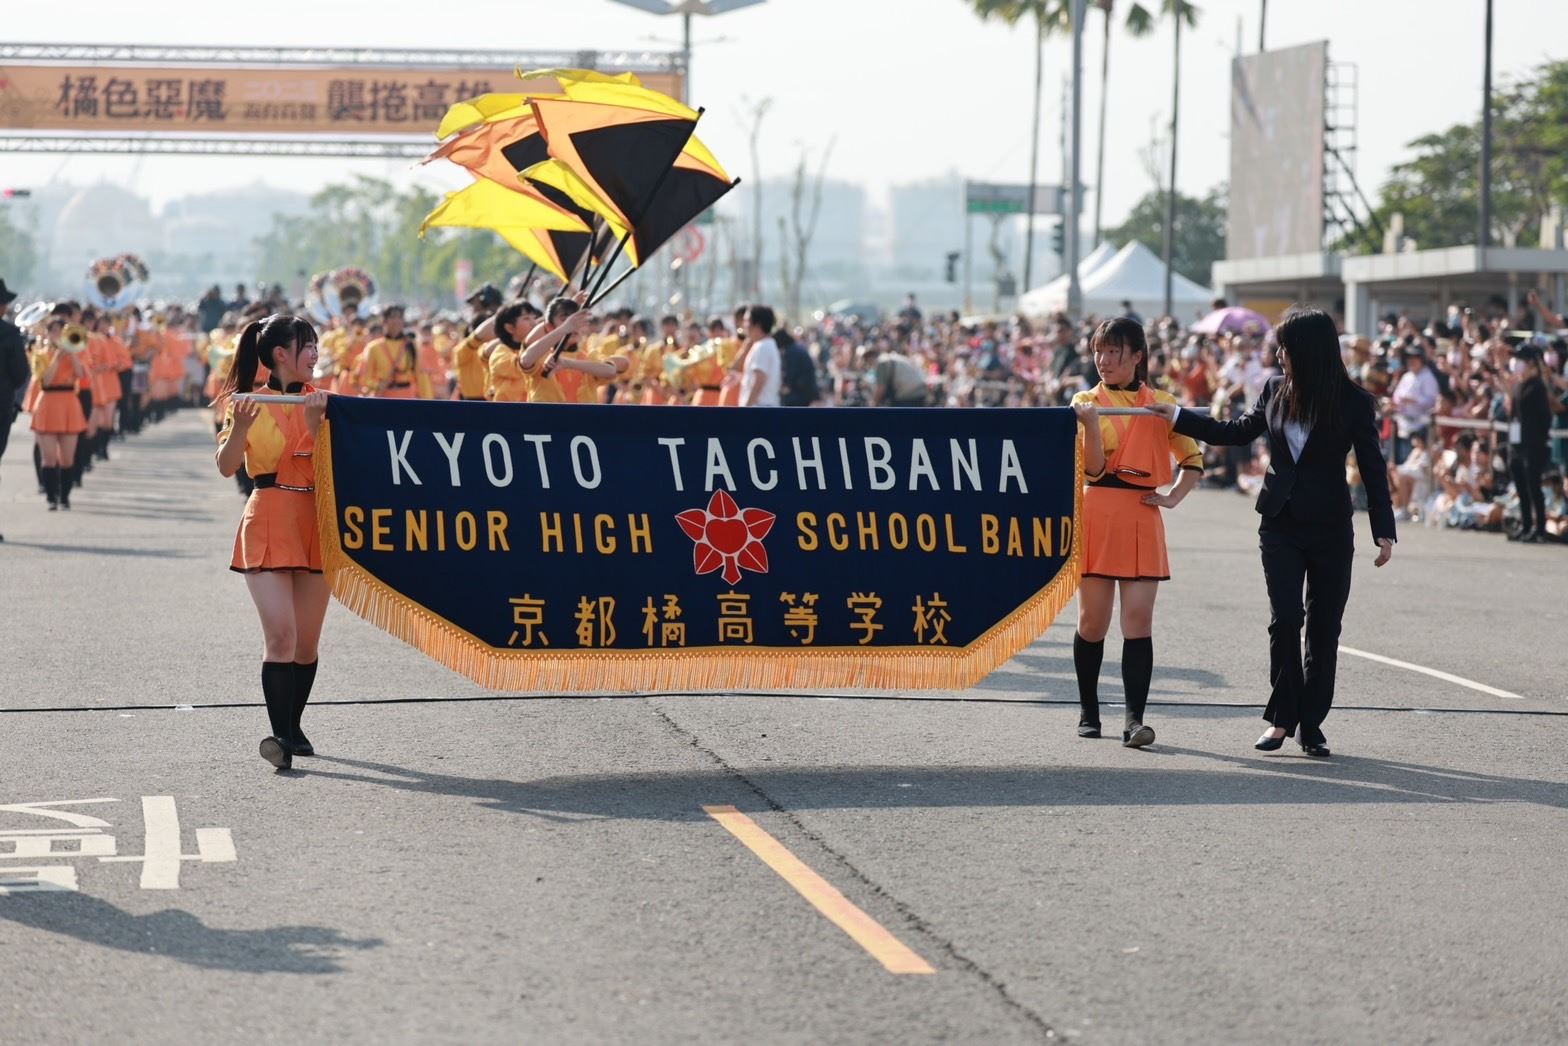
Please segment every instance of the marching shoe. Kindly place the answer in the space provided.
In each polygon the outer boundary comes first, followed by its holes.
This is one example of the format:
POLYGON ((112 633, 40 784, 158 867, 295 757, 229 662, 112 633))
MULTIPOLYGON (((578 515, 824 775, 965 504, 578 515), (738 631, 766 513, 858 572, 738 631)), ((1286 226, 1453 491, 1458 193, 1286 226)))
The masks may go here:
POLYGON ((286 770, 292 767, 292 754, 286 744, 277 737, 269 736, 260 741, 259 752, 261 756, 278 770, 286 770))
POLYGON ((310 757, 315 755, 313 745, 302 732, 297 729, 290 740, 289 745, 294 755, 310 757))
POLYGON ((1282 747, 1289 734, 1283 734, 1277 737, 1271 737, 1268 730, 1255 743, 1254 748, 1261 751, 1276 751, 1282 747))
POLYGON ((1123 734, 1123 746, 1131 748, 1140 748, 1152 744, 1156 738, 1155 732, 1151 727, 1134 721, 1123 734))
POLYGON ((1090 739, 1097 739, 1101 737, 1101 725, 1098 723, 1089 723, 1080 721, 1077 728, 1077 736, 1081 738, 1090 739))

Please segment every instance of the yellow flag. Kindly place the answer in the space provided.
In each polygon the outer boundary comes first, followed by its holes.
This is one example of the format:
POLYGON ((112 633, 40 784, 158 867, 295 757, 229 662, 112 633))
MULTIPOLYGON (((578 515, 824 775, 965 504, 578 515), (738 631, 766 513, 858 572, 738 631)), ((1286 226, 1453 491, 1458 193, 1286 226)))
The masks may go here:
POLYGON ((440 205, 426 217, 419 231, 422 237, 429 227, 455 227, 488 229, 497 233, 510 245, 545 269, 564 279, 562 274, 554 271, 558 265, 535 234, 537 230, 588 233, 588 226, 576 217, 555 207, 486 179, 480 179, 463 190, 447 194, 440 205))

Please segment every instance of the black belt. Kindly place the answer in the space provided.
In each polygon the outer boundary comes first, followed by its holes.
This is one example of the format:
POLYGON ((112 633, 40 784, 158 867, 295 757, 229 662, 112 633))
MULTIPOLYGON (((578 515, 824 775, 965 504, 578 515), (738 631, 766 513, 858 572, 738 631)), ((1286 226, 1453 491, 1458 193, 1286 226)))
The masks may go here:
POLYGON ((77 386, 73 385, 58 385, 54 386, 44 386, 42 391, 49 392, 73 392, 78 391, 77 386))
POLYGON ((284 485, 277 483, 277 473, 269 473, 251 477, 254 489, 264 489, 275 488, 291 492, 314 493, 314 487, 300 487, 284 485))
POLYGON ((472 396, 460 395, 460 400, 467 401, 484 401, 488 398, 484 396, 472 396))
POLYGON ((722 385, 709 385, 705 384, 698 387, 703 391, 717 392, 722 391, 722 385))
POLYGON ((1115 475, 1108 475, 1096 480, 1088 481, 1088 486, 1101 488, 1146 491, 1156 491, 1159 487, 1146 487, 1133 484, 1115 475))
POLYGON ((413 382, 405 381, 403 382, 393 382, 388 385, 388 388, 406 388, 411 386, 413 382))

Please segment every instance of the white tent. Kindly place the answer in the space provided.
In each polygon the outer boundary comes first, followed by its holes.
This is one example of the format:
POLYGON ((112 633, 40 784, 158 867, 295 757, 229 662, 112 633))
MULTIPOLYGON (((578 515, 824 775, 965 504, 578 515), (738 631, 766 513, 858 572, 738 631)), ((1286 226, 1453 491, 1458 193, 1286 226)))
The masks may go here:
MULTIPOLYGON (((1045 316, 1065 308, 1069 280, 1065 272, 1049 282, 1025 293, 1019 298, 1018 311, 1028 316, 1045 316)), ((1116 250, 1110 243, 1102 241, 1095 249, 1079 261, 1078 270, 1080 285, 1100 266, 1115 256, 1116 250)))
MULTIPOLYGON (((1133 310, 1149 320, 1163 313, 1165 267, 1161 259, 1141 243, 1132 241, 1085 277, 1081 277, 1083 314, 1105 317, 1122 313, 1122 301, 1130 302, 1133 310)), ((1172 311, 1179 321, 1207 311, 1214 297, 1214 293, 1175 272, 1172 284, 1172 311)), ((1019 305, 1026 315, 1043 315, 1066 307, 1066 281, 1058 280, 1040 289, 1040 298, 1046 298, 1044 292, 1062 284, 1059 298, 1039 301, 1039 311, 1031 310, 1023 300, 1019 305)))

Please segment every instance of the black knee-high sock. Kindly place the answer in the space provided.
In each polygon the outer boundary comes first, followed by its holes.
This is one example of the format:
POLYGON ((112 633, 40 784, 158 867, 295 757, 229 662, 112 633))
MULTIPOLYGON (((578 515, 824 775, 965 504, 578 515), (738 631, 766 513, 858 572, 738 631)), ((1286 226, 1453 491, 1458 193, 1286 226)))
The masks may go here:
POLYGON ((50 504, 57 504, 59 500, 60 483, 59 478, 61 470, 52 466, 47 467, 40 467, 40 480, 45 490, 47 498, 50 504))
POLYGON ((292 728, 295 736, 301 736, 301 719, 304 708, 308 702, 316 674, 319 661, 314 661, 307 664, 293 663, 294 685, 292 712, 292 728))
POLYGON ((294 667, 292 662, 281 662, 263 661, 261 675, 263 692, 272 736, 285 740, 291 736, 290 725, 293 713, 294 667))
POLYGON ((70 466, 56 468, 59 501, 63 505, 68 505, 70 492, 75 484, 75 472, 70 466))
POLYGON ((1073 656, 1081 707, 1080 724, 1098 726, 1100 722, 1097 691, 1104 650, 1104 641, 1090 642, 1075 632, 1073 647, 1073 656))
POLYGON ((41 446, 35 441, 33 448, 33 461, 37 478, 38 484, 40 488, 47 488, 47 484, 45 476, 46 470, 42 463, 42 459, 41 446))
POLYGON ((1126 701, 1126 722, 1130 724, 1135 722, 1142 723, 1152 676, 1153 660, 1152 637, 1124 639, 1122 657, 1122 672, 1126 701))

